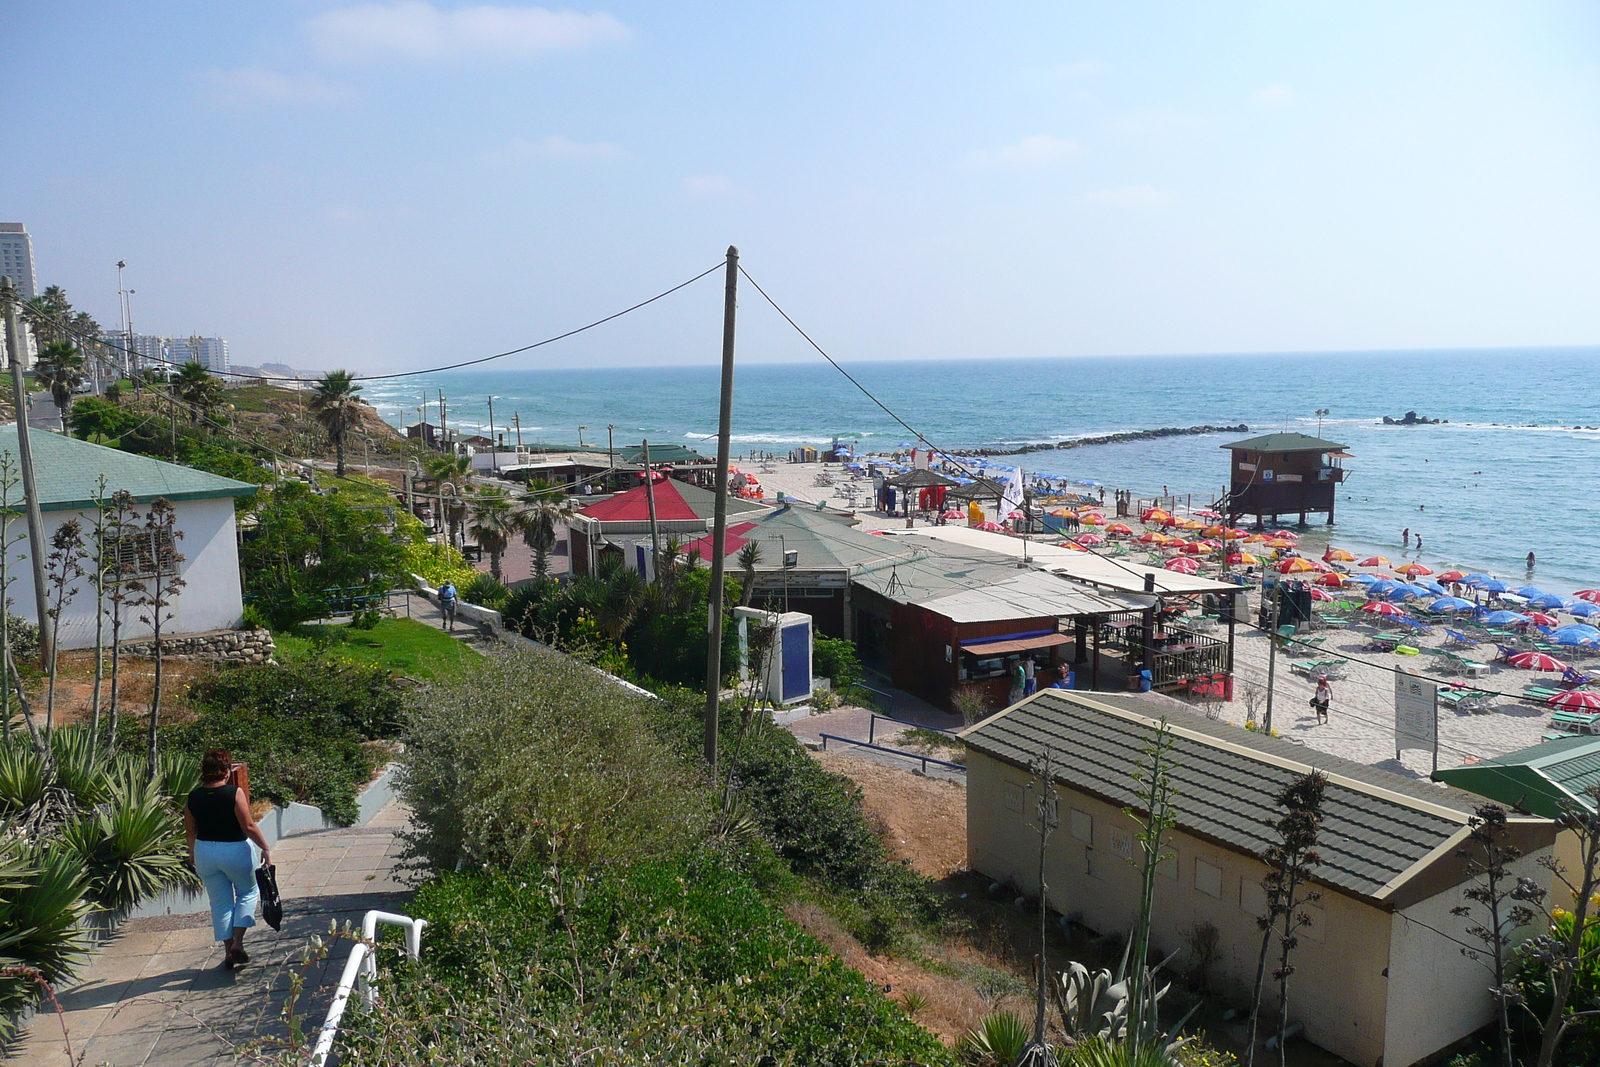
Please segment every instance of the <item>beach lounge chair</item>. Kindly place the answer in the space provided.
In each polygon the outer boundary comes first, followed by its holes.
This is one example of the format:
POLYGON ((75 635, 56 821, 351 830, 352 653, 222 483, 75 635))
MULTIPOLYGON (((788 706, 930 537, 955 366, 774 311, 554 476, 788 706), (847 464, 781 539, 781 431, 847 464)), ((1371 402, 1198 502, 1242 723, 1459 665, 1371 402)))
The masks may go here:
POLYGON ((1551 717, 1552 725, 1578 733, 1587 734, 1600 734, 1600 714, 1584 713, 1565 711, 1556 711, 1551 717))
POLYGON ((1512 657, 1519 654, 1522 650, 1514 646, 1503 644, 1497 644, 1498 654, 1498 658, 1503 661, 1508 661, 1512 657))
POLYGON ((1569 666, 1562 674, 1562 681, 1571 687, 1580 687, 1591 683, 1595 680, 1591 675, 1579 671, 1569 666))
POLYGON ((1458 648, 1477 647, 1481 642, 1457 630, 1445 628, 1445 633, 1447 637, 1447 644, 1458 648))

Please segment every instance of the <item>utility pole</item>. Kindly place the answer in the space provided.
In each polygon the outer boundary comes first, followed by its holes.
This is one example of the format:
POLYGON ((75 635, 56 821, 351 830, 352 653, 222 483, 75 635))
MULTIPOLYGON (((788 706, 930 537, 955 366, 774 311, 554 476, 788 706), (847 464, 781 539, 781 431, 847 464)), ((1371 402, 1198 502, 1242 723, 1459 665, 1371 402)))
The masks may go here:
POLYGON ((614 485, 616 480, 615 473, 616 463, 614 445, 614 425, 608 424, 607 428, 608 434, 608 468, 610 472, 607 479, 614 485))
POLYGON ((17 304, 17 294, 10 276, 0 277, 0 298, 4 303, 5 329, 15 408, 20 468, 25 498, 30 560, 35 594, 41 664, 51 664, 53 639, 48 616, 48 595, 46 575, 46 550, 42 522, 42 515, 31 452, 27 419, 27 394, 24 381, 21 355, 24 337, 17 304))
POLYGON ((124 287, 123 272, 126 266, 125 260, 116 263, 118 274, 119 311, 121 319, 124 348, 121 361, 124 378, 129 375, 129 353, 133 347, 130 322, 130 316, 127 292, 124 287))
POLYGON ((1282 577, 1274 580, 1274 595, 1269 636, 1269 667, 1264 724, 1264 732, 1271 737, 1274 691, 1275 669, 1278 641, 1278 631, 1281 608, 1282 577))
POLYGON ((724 566, 726 536, 730 449, 738 268, 738 249, 730 245, 726 254, 725 299, 720 390, 715 503, 711 558, 712 573, 708 609, 707 699, 704 727, 705 757, 714 777, 717 769, 720 689, 724 566))
POLYGON ((659 539, 656 508, 653 490, 653 470, 650 463, 648 441, 644 440, 642 447, 642 457, 646 479, 646 494, 649 520, 652 556, 652 573, 659 565, 659 539))
POLYGON ((520 429, 520 412, 514 412, 513 419, 516 432, 516 444, 519 454, 522 450, 523 444, 520 429))
MULTIPOLYGON (((440 433, 440 447, 442 451, 448 446, 447 415, 446 399, 441 389, 439 393, 440 433)), ((454 455, 454 448, 449 450, 449 454, 454 455)))
POLYGON ((488 399, 489 438, 491 442, 491 463, 494 471, 498 473, 498 452, 495 435, 493 417, 492 394, 488 399))

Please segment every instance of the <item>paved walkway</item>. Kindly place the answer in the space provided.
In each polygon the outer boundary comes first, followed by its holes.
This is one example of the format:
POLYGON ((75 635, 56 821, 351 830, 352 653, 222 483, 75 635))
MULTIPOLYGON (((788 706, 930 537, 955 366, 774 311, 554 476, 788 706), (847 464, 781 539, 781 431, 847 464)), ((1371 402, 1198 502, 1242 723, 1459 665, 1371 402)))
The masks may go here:
MULTIPOLYGON (((59 995, 74 1065, 129 1067, 209 1067, 236 1062, 235 1051, 279 1039, 288 1033, 280 1015, 293 971, 311 936, 327 934, 331 922, 358 924, 367 909, 401 910, 409 894, 394 872, 401 845, 395 835, 407 817, 399 802, 391 802, 367 826, 286 837, 272 850, 287 911, 282 931, 274 932, 260 920, 245 940, 252 962, 238 971, 221 970, 222 950, 212 938, 209 913, 131 920, 95 955, 77 984, 59 995)), ((319 1027, 349 951, 348 943, 337 943, 326 961, 309 969, 298 1011, 312 1035, 319 1027)), ((69 1065, 60 1017, 47 1010, 35 1018, 15 1062, 31 1065, 69 1065)))

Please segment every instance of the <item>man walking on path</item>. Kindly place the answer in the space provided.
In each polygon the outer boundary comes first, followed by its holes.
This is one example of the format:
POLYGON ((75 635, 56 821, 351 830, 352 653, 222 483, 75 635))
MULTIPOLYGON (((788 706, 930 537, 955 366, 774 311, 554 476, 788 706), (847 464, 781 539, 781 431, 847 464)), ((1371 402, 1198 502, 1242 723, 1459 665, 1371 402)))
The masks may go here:
POLYGON ((453 582, 446 581, 439 591, 439 603, 447 631, 453 631, 458 598, 456 589, 453 582))

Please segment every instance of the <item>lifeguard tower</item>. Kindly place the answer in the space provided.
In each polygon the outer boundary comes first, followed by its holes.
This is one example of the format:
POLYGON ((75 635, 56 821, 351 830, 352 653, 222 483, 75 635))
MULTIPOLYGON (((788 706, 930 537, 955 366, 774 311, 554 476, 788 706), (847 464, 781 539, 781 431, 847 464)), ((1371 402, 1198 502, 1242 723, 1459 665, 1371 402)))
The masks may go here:
POLYGON ((1334 521, 1336 489, 1345 479, 1341 461, 1349 456, 1343 444, 1292 432, 1263 435, 1220 446, 1231 453, 1230 489, 1223 508, 1230 525, 1237 525, 1242 516, 1254 516, 1257 525, 1266 522, 1277 526, 1282 515, 1297 515, 1300 524, 1306 524, 1308 514, 1325 513, 1330 526, 1334 521))

